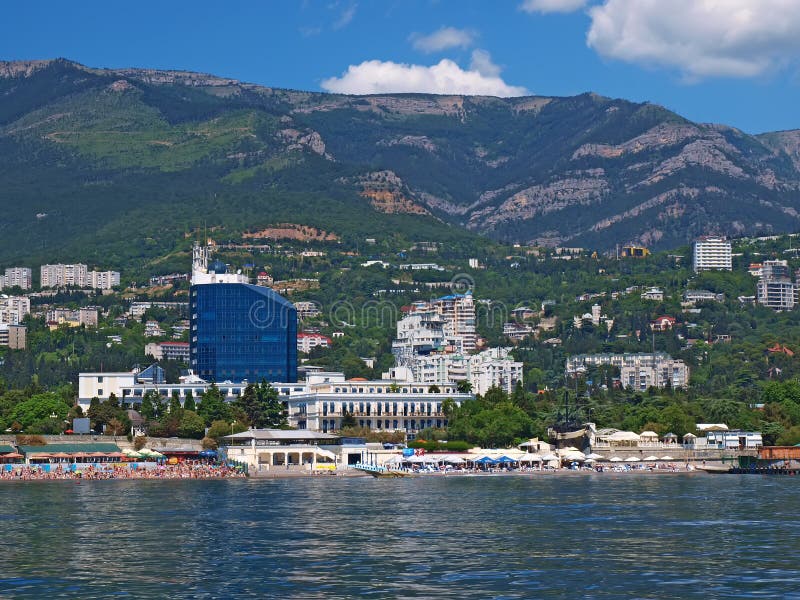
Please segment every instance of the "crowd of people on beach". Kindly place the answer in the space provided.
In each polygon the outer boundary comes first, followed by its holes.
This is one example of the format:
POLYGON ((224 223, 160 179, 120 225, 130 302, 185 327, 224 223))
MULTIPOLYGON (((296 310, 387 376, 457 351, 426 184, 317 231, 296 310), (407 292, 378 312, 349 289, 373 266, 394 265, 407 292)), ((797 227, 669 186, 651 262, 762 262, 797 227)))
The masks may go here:
POLYGON ((66 464, 50 465, 49 470, 42 465, 21 465, 10 470, 0 469, 0 481, 65 480, 147 479, 213 479, 246 477, 245 473, 239 469, 222 464, 216 464, 200 461, 185 461, 177 464, 138 465, 134 468, 131 464, 76 465, 66 464))

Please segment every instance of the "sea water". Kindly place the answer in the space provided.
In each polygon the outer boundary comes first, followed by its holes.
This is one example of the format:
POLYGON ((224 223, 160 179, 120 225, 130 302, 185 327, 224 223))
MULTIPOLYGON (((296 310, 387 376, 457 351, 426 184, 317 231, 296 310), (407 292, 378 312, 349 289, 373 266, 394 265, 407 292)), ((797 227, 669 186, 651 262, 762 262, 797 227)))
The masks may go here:
POLYGON ((435 476, 404 479, 326 477, 274 480, 0 482, 0 598, 30 597, 277 598, 675 598, 800 597, 800 522, 800 478, 778 476, 685 474, 679 475, 602 474, 450 477, 435 476))

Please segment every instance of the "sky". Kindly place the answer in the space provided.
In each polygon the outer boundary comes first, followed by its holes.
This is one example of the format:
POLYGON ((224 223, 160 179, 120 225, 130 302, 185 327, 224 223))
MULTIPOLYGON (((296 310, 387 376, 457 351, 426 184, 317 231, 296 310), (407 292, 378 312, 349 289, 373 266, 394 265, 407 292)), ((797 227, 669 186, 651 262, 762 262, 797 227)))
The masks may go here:
POLYGON ((659 104, 694 121, 724 123, 751 133, 800 128, 800 0, 317 0, 277 1, 140 0, 124 2, 85 0, 78 2, 28 0, 4 4, 0 41, 0 61, 64 57, 92 67, 132 67, 193 70, 274 87, 347 93, 409 92, 565 96, 589 91, 611 97, 659 104))

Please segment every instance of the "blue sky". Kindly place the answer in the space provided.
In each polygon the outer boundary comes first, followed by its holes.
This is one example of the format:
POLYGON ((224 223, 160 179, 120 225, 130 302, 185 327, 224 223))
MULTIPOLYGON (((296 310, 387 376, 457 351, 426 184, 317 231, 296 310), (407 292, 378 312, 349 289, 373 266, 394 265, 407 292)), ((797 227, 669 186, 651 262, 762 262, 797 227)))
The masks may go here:
POLYGON ((89 0, 66 2, 28 0, 4 5, 4 24, 0 38, 0 60, 64 57, 95 67, 142 67, 196 70, 276 87, 356 93, 399 91, 462 93, 569 95, 590 91, 609 96, 661 104, 695 121, 726 123, 750 132, 800 128, 800 71, 800 0, 516 0, 512 1, 440 0, 343 0, 283 2, 138 1, 125 3, 89 0))

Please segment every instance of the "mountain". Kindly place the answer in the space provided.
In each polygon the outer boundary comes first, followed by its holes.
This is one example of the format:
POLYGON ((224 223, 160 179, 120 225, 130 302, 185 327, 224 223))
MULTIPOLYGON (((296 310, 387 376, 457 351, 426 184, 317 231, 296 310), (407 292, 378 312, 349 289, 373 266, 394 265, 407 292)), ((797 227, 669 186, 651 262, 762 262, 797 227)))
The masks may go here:
POLYGON ((661 107, 596 96, 506 98, 409 94, 346 96, 269 88, 199 73, 145 69, 96 69, 59 59, 0 63, 0 187, 4 201, 0 260, 74 258, 114 265, 166 254, 196 227, 211 227, 219 238, 274 236, 276 231, 354 242, 370 237, 469 243, 479 234, 504 241, 612 248, 618 243, 638 242, 655 248, 679 245, 702 233, 751 234, 800 229, 800 132, 790 131, 751 136, 728 126, 693 123, 661 107))

